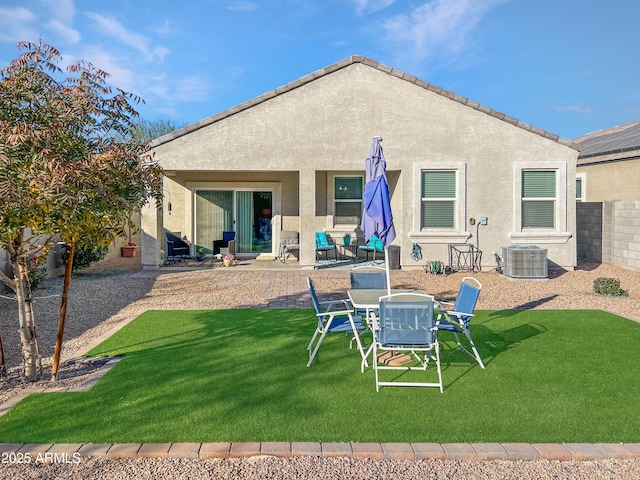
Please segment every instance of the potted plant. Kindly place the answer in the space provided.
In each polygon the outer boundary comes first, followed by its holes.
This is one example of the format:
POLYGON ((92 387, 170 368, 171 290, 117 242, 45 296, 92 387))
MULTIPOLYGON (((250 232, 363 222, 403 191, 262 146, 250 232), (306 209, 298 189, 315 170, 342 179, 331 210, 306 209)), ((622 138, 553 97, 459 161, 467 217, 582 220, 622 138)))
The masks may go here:
POLYGON ((122 247, 121 246, 121 251, 122 257, 134 257, 136 252, 137 245, 131 242, 128 242, 128 244, 122 247))
POLYGON ((232 266, 235 258, 235 256, 231 254, 226 254, 228 255, 223 255, 222 259, 225 267, 226 266, 227 267, 232 266))
POLYGON ((351 236, 349 233, 345 233, 343 236, 343 245, 347 246, 350 245, 351 240, 351 236))
POLYGON ((198 247, 198 248, 196 252, 196 257, 197 261, 203 261, 205 257, 204 247, 198 247))

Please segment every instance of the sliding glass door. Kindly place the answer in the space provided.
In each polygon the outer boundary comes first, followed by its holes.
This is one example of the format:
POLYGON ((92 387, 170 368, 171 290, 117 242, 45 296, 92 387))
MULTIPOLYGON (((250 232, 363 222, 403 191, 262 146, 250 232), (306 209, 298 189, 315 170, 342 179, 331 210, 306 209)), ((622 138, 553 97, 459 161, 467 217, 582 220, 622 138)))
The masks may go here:
POLYGON ((222 239, 222 231, 236 231, 236 254, 248 254, 273 253, 272 236, 272 213, 273 195, 272 191, 242 190, 195 190, 195 235, 197 247, 203 247, 207 253, 211 253, 213 240, 222 239))

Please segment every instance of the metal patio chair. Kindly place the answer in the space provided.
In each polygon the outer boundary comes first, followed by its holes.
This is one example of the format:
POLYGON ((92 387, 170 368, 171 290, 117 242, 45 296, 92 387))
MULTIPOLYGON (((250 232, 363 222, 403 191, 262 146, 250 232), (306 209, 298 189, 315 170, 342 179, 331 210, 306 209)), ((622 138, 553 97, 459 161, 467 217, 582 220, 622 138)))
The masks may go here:
POLYGON ((347 333, 353 333, 353 337, 350 342, 350 349, 354 339, 365 366, 367 365, 365 353, 361 342, 360 335, 364 328, 360 317, 353 315, 354 311, 350 307, 348 300, 328 301, 319 301, 315 289, 312 279, 308 277, 307 281, 313 305, 316 313, 317 325, 311 340, 307 348, 309 352, 309 360, 306 367, 310 367, 315 357, 326 334, 338 332, 347 333))
POLYGON ((463 277, 455 302, 453 304, 449 302, 437 302, 439 305, 437 311, 438 329, 441 331, 448 331, 453 333, 459 348, 477 361, 481 368, 486 368, 472 339, 469 329, 470 322, 474 315, 473 313, 482 287, 481 283, 476 279, 472 277, 463 277), (470 351, 461 343, 459 336, 460 332, 465 335, 469 343, 470 351))
POLYGON ((434 301, 433 296, 417 293, 403 293, 381 297, 378 317, 374 331, 373 359, 377 392, 381 386, 400 386, 437 387, 443 393, 443 386, 437 336, 437 327, 434 315, 434 301), (436 366, 438 382, 412 381, 415 376, 412 371, 427 371, 428 364, 432 359, 436 366), (406 365, 393 365, 383 359, 381 352, 403 353, 411 357, 411 362, 406 365), (381 381, 379 371, 392 370, 406 373, 400 373, 390 381, 381 381))
POLYGON ((316 261, 319 261, 319 252, 326 252, 327 260, 329 259, 328 251, 334 251, 334 257, 337 263, 337 247, 334 243, 330 243, 327 237, 326 232, 315 232, 316 248, 316 261))

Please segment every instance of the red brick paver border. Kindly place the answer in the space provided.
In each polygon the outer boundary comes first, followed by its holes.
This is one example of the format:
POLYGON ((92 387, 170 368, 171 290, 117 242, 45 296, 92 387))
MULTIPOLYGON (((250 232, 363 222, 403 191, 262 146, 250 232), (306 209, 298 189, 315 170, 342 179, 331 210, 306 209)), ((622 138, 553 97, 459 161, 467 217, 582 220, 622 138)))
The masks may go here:
POLYGON ((575 443, 562 444, 494 443, 393 443, 297 442, 213 442, 209 443, 85 444, 34 444, 0 443, 0 454, 21 454, 33 457, 62 455, 88 457, 105 457, 117 459, 136 458, 197 458, 201 459, 270 456, 287 458, 294 456, 347 457, 363 460, 441 460, 474 461, 500 460, 517 461, 525 460, 590 461, 609 458, 626 459, 640 459, 640 444, 604 443, 593 444, 575 443))

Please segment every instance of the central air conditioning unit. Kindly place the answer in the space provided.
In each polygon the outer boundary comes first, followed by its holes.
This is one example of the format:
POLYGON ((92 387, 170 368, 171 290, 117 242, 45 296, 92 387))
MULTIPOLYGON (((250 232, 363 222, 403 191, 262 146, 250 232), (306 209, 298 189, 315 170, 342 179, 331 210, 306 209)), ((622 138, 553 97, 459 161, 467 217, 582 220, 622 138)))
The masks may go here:
POLYGON ((515 278, 548 278, 547 250, 534 245, 512 245, 508 247, 502 247, 503 267, 503 271, 504 275, 515 278))

